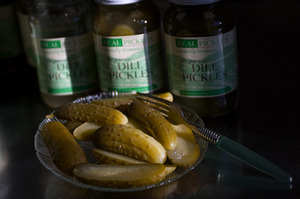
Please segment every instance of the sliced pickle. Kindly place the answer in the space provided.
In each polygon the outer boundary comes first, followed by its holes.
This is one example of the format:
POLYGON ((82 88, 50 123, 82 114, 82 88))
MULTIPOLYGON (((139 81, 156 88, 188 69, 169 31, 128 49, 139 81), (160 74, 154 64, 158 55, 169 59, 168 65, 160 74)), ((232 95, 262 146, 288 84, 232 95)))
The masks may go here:
POLYGON ((187 126, 183 124, 175 125, 172 124, 173 127, 177 134, 177 136, 179 136, 183 138, 188 141, 190 141, 196 143, 197 143, 194 135, 191 129, 187 127, 187 126))
POLYGON ((74 166, 80 164, 88 162, 82 148, 78 144, 73 136, 67 128, 61 123, 56 121, 52 121, 44 125, 42 129, 41 134, 48 149, 52 157, 54 163, 57 167, 59 169, 63 172, 67 174, 72 175, 72 171, 74 166))
POLYGON ((164 163, 166 159, 166 151, 161 144, 152 137, 148 135, 140 130, 124 125, 106 125, 96 131, 93 138, 93 143, 96 147, 112 152, 118 153, 129 156, 136 159, 153 163, 164 163))
POLYGON ((85 122, 76 128, 73 133, 74 137, 78 140, 83 141, 88 141, 92 140, 93 135, 96 130, 103 126, 104 125, 96 123, 90 122, 85 122))
POLYGON ((150 129, 152 133, 154 138, 160 142, 164 147, 166 149, 171 150, 175 148, 177 144, 177 135, 174 129, 169 121, 158 111, 146 104, 138 101, 134 101, 130 106, 129 111, 130 116, 140 122, 144 125, 149 129, 150 129))
POLYGON ((95 148, 92 150, 93 154, 98 161, 99 163, 106 164, 120 164, 124 165, 131 164, 145 164, 148 162, 138 160, 124 155, 107 151, 97 148, 95 148))
POLYGON ((124 188, 136 187, 154 184, 159 182, 164 179, 167 173, 165 165, 159 164, 149 164, 127 165, 121 165, 103 164, 97 165, 99 164, 85 163, 87 164, 82 164, 75 167, 73 172, 76 178, 81 181, 89 184, 96 185, 113 187, 124 188))
POLYGON ((193 164, 198 158, 200 154, 200 148, 198 144, 193 142, 188 141, 178 136, 178 142, 176 148, 173 150, 167 150, 167 155, 169 160, 176 166, 188 166, 193 164))
POLYGON ((82 103, 68 103, 57 108, 54 114, 57 118, 64 119, 73 121, 88 122, 92 122, 102 124, 125 124, 128 122, 128 118, 121 112, 115 109, 99 105, 94 104, 82 103))

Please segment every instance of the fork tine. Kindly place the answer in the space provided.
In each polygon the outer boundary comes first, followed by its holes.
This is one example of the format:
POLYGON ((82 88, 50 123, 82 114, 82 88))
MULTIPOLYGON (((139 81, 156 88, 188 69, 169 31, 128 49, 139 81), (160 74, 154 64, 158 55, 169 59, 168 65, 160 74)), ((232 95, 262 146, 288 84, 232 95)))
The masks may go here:
POLYGON ((192 110, 183 106, 180 106, 181 109, 184 116, 185 120, 190 122, 194 122, 198 120, 199 120, 200 117, 192 110))
POLYGON ((137 96, 136 99, 141 100, 145 102, 147 102, 151 104, 155 104, 157 106, 165 109, 168 110, 169 106, 165 105, 155 101, 140 97, 137 96))
POLYGON ((165 104, 170 105, 173 103, 169 101, 155 96, 153 95, 141 93, 138 92, 137 94, 143 96, 150 98, 165 104))
POLYGON ((145 102, 151 106, 153 108, 159 111, 163 114, 165 115, 163 116, 167 116, 169 111, 168 110, 169 107, 154 101, 150 100, 140 97, 137 96, 136 99, 140 101, 145 102), (156 106, 154 106, 150 104, 154 104, 156 106))

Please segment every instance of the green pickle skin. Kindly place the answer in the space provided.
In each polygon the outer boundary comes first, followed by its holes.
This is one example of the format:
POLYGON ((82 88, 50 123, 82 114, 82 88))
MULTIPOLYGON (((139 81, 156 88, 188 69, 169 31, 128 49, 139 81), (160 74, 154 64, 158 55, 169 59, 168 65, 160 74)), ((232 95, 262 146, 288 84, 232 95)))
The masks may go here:
MULTIPOLYGON (((170 8, 166 12, 163 21, 164 32, 169 35, 179 37, 204 37, 220 35, 230 31, 235 27, 235 18, 233 13, 231 4, 222 1, 211 4, 203 5, 193 5, 191 6, 171 4, 170 8)), ((202 117, 214 117, 223 115, 232 111, 236 108, 238 100, 238 87, 231 92, 217 97, 202 97, 190 98, 174 95, 174 101, 187 106, 193 109, 202 117)))

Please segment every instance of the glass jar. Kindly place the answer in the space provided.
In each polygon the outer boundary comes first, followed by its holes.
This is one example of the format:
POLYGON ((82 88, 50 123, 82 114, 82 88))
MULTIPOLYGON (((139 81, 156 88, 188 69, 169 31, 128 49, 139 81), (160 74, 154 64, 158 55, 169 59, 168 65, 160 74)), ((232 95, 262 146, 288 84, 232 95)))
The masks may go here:
POLYGON ((158 92, 162 92, 165 88, 166 84, 165 77, 165 69, 163 61, 162 50, 160 20, 160 14, 159 10, 151 0, 95 0, 96 5, 93 13, 93 29, 100 87, 100 90, 105 91, 134 92, 143 92, 147 93, 158 92))
POLYGON ((174 94, 174 100, 195 110, 201 117, 213 117, 225 114, 235 109, 238 99, 238 78, 235 21, 231 5, 227 1, 213 0, 169 0, 170 6, 165 14, 163 22, 164 31, 170 91, 174 94))
POLYGON ((43 101, 49 106, 53 108, 82 96, 89 94, 96 90, 98 85, 96 63, 91 27, 91 8, 90 1, 82 0, 35 0, 30 13, 30 21, 31 33, 36 56, 37 54, 37 72, 40 90, 43 101))

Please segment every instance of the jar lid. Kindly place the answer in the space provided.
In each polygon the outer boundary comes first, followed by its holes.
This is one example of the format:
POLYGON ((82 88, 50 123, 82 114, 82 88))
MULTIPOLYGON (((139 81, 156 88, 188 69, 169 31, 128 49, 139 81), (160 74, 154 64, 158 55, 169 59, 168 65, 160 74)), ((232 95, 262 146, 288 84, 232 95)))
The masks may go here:
POLYGON ((199 5, 210 4, 221 1, 222 0, 169 0, 169 2, 180 5, 199 5))
POLYGON ((119 5, 128 4, 135 3, 140 1, 142 0, 94 0, 94 2, 106 5, 119 5))

